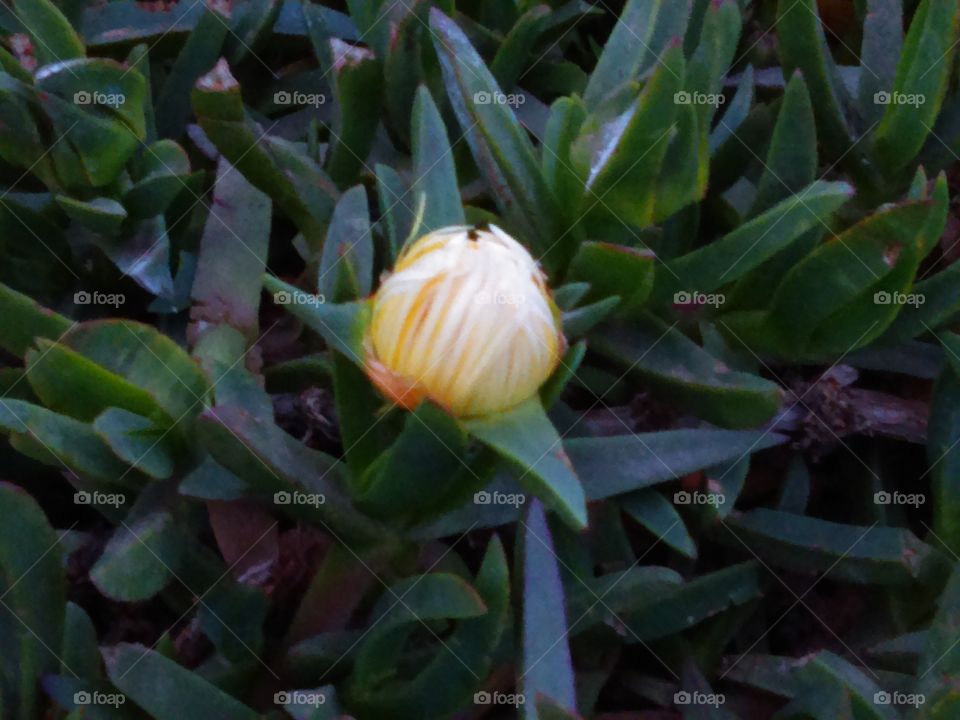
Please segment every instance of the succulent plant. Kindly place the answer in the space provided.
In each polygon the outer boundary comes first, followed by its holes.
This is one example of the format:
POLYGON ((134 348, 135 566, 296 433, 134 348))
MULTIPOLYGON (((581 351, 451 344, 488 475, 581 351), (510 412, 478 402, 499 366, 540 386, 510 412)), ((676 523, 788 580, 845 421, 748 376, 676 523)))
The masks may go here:
POLYGON ((399 720, 521 717, 527 720, 670 718, 950 720, 960 716, 960 258, 954 194, 960 152, 959 9, 955 0, 629 0, 625 2, 205 0, 178 2, 16 0, 0 5, 0 524, 0 718, 399 720))

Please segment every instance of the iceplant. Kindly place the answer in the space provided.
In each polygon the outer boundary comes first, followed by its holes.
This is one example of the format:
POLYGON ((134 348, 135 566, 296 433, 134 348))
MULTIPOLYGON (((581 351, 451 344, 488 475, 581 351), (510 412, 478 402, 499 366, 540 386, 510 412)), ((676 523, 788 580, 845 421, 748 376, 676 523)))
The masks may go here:
POLYGON ((558 309, 552 299, 545 278, 536 261, 520 243, 496 226, 483 229, 457 226, 431 232, 407 246, 398 259, 393 272, 384 279, 372 300, 372 315, 365 341, 367 373, 379 389, 395 403, 410 410, 426 397, 458 417, 475 417, 509 409, 532 397, 557 366, 565 346, 558 309))

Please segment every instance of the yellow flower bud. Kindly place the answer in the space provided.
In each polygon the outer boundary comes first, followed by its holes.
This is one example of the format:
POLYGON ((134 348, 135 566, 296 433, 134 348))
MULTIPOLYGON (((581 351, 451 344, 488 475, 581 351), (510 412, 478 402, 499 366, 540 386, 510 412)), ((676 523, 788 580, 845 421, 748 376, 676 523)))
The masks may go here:
POLYGON ((479 416, 511 408, 532 396, 557 366, 565 345, 558 313, 537 263, 521 244, 494 225, 488 231, 456 226, 432 232, 408 246, 399 258, 392 274, 385 278, 373 299, 371 320, 366 341, 366 372, 383 393, 400 406, 411 409, 426 397, 460 417, 479 416))

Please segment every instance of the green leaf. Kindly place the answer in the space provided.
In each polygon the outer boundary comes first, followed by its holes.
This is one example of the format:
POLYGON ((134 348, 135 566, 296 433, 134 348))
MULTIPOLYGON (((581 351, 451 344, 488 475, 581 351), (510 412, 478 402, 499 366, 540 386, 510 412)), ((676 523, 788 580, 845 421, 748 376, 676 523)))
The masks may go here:
POLYGON ((576 377, 576 373, 585 356, 587 347, 586 342, 581 340, 567 350, 553 374, 540 389, 540 396, 544 408, 548 410, 557 402, 568 383, 576 377))
POLYGON ((382 526, 357 511, 341 486, 342 470, 335 458, 307 447, 272 423, 252 416, 240 408, 218 405, 202 414, 198 424, 199 440, 216 462, 250 484, 258 496, 270 498, 290 514, 326 524, 352 537, 363 539, 382 538, 387 534, 382 526), (323 501, 316 504, 291 504, 276 493, 305 492, 323 496, 323 501))
POLYGON ((360 367, 364 366, 363 338, 369 315, 369 304, 364 301, 337 304, 320 302, 316 295, 307 294, 295 287, 267 274, 263 281, 268 292, 272 293, 275 302, 284 306, 285 309, 323 337, 330 348, 339 352, 360 367))
POLYGON ((572 226, 577 222, 577 211, 583 190, 585 177, 581 177, 575 168, 571 155, 572 145, 579 133, 587 114, 584 105, 577 95, 571 97, 563 97, 555 101, 551 107, 541 144, 541 171, 543 176, 559 202, 559 209, 563 216, 565 225, 572 226))
POLYGON ((653 216, 654 223, 666 219, 704 197, 707 188, 709 147, 706 129, 708 118, 701 117, 698 107, 692 104, 680 105, 677 114, 676 130, 663 157, 653 216))
POLYGON ((366 191, 362 185, 357 185, 343 194, 336 205, 324 245, 317 283, 322 298, 338 302, 344 302, 369 295, 372 289, 373 275, 373 242, 366 191))
POLYGON ((786 442, 786 437, 765 431, 737 431, 713 429, 685 429, 598 438, 574 438, 565 440, 564 446, 579 475, 584 478, 585 488, 589 501, 598 500, 680 478, 690 473, 723 463, 738 460, 751 454, 786 442))
POLYGON ((387 237, 387 251, 386 265, 392 265, 413 228, 415 220, 415 210, 409 207, 402 200, 409 195, 409 191, 399 174, 391 167, 378 163, 375 168, 377 192, 379 203, 381 232, 387 237))
POLYGON ((675 38, 683 36, 689 17, 689 3, 666 0, 628 0, 611 35, 607 40, 584 94, 584 101, 590 109, 596 107, 623 83, 637 79, 658 62, 667 62, 663 55, 665 49, 675 38))
POLYGON ((880 121, 884 113, 884 106, 876 102, 875 95, 879 92, 889 92, 894 86, 898 61, 901 55, 903 42, 903 15, 902 0, 867 0, 867 9, 863 24, 863 41, 861 47, 861 70, 858 88, 858 108, 865 122, 872 124, 880 121))
POLYGON ((109 678, 129 699, 157 720, 208 720, 215 717, 228 717, 234 720, 259 720, 260 715, 206 680, 199 674, 180 665, 149 648, 121 642, 104 655, 109 678))
POLYGON ((650 599, 675 590, 682 586, 683 578, 675 571, 665 567, 637 565, 623 571, 608 573, 595 578, 591 576, 573 578, 571 583, 568 579, 567 600, 569 615, 577 620, 571 629, 574 635, 585 632, 600 623, 623 625, 623 620, 618 614, 632 611, 650 599), (602 603, 596 601, 598 597, 603 599, 602 603))
MULTIPOLYGON (((97 58, 73 60, 42 69, 36 76, 37 88, 85 111, 88 116, 110 121, 110 134, 129 141, 131 133, 134 140, 142 141, 146 136, 144 105, 147 98, 146 81, 139 71, 112 60, 97 58), (122 122, 129 130, 117 126, 116 121, 122 122)), ((91 141, 83 133, 76 133, 76 140, 91 141)), ((93 157, 93 161, 103 161, 93 157)))
POLYGON ((101 593, 114 600, 121 602, 138 602, 151 598, 162 590, 174 575, 175 570, 169 566, 170 560, 181 552, 181 531, 176 528, 172 516, 165 512, 156 512, 145 516, 130 524, 117 528, 100 557, 90 571, 90 579, 101 593))
MULTIPOLYGON (((723 161, 722 155, 718 155, 718 149, 729 147, 733 153, 742 153, 745 149, 740 137, 743 132, 749 130, 749 123, 754 97, 754 71, 752 65, 748 65, 741 78, 733 98, 717 125, 710 134, 709 141, 709 148, 712 156, 717 156, 714 163, 723 161), (727 142, 731 139, 735 140, 727 146, 727 142)), ((764 106, 762 112, 767 112, 764 106)))
POLYGON ((738 279, 774 256, 813 228, 819 227, 853 195, 853 189, 847 183, 818 181, 809 186, 801 193, 787 198, 725 236, 677 259, 664 261, 665 270, 657 272, 652 302, 656 304, 677 303, 677 294, 710 293, 738 279))
POLYGON ((513 23, 491 64, 490 71, 502 88, 513 89, 518 83, 534 49, 536 43, 545 30, 553 12, 549 5, 539 4, 530 8, 513 23))
POLYGON ((673 45, 667 51, 638 95, 632 85, 625 86, 599 107, 586 119, 571 152, 576 168, 585 181, 585 193, 580 208, 590 217, 612 215, 636 227, 645 227, 653 223, 658 188, 657 181, 678 109, 674 96, 683 89, 685 63, 681 47, 673 45))
POLYGON ((0 712, 13 720, 33 720, 42 714, 45 701, 37 692, 41 675, 58 672, 61 663, 50 648, 60 648, 63 634, 66 587, 64 569, 57 546, 59 541, 40 507, 27 492, 14 485, 0 482, 0 590, 4 607, 0 617, 0 712))
POLYGON ((38 350, 28 350, 25 356, 25 364, 28 371, 27 378, 37 395, 49 409, 83 420, 91 421, 109 407, 123 408, 139 415, 152 418, 169 426, 176 420, 163 410, 151 394, 62 344, 38 338, 36 343, 38 350))
POLYGON ((890 102, 874 136, 875 154, 878 161, 889 173, 904 168, 920 151, 936 120, 945 97, 960 29, 960 14, 956 3, 951 0, 923 0, 916 11, 903 47, 892 92, 881 98, 890 102))
POLYGON ((697 559, 696 545, 690 535, 683 520, 672 503, 656 490, 644 490, 624 497, 620 502, 620 507, 632 518, 642 525, 658 539, 688 558, 697 559))
POLYGON ((588 305, 563 313, 562 322, 564 333, 567 338, 578 338, 586 334, 596 325, 603 321, 615 310, 619 307, 621 301, 618 296, 605 298, 595 303, 588 305))
POLYGON ((87 201, 81 201, 59 194, 56 198, 57 202, 71 220, 94 232, 109 235, 116 235, 127 217, 127 210, 118 202, 110 198, 102 197, 87 201))
POLYGON ((770 314, 770 325, 777 334, 786 353, 827 355, 842 354, 863 346, 881 334, 897 315, 900 305, 876 301, 875 293, 907 293, 916 270, 924 240, 921 232, 930 212, 929 203, 914 203, 898 206, 875 214, 821 246, 796 266, 783 280, 772 300, 770 314))
MULTIPOLYGON (((58 164, 58 174, 64 187, 81 190, 90 186, 101 187, 108 185, 117 179, 141 144, 141 138, 122 119, 120 115, 109 109, 105 112, 97 106, 78 104, 72 95, 67 98, 47 92, 36 95, 40 106, 50 120, 57 136, 64 139, 51 150, 51 155, 58 164)), ((50 66, 46 79, 69 74, 70 70, 64 63, 50 66)), ((140 77, 137 73, 131 73, 127 78, 140 77)), ((69 75, 68 82, 74 79, 69 75)))
MULTIPOLYGON (((827 651, 823 651, 802 664, 794 674, 794 686, 796 694, 793 702, 781 710, 783 717, 800 716, 826 720, 838 718, 868 718, 872 720, 896 720, 901 717, 894 707, 877 701, 877 694, 882 692, 876 681, 842 658, 827 651)), ((871 675, 877 675, 870 669, 871 675)))
POLYGON ((847 100, 825 38, 816 0, 778 0, 777 33, 781 60, 785 77, 792 77, 796 71, 800 70, 809 90, 817 120, 818 135, 833 157, 839 157, 848 150, 853 143, 851 132, 844 117, 847 100))
POLYGON ((467 463, 467 437, 462 427, 442 409, 430 403, 423 403, 407 417, 400 435, 368 471, 368 477, 361 481, 362 492, 357 497, 358 504, 374 516, 396 520, 407 519, 411 522, 421 521, 432 516, 449 501, 450 496, 458 497, 464 494, 460 489, 464 486, 471 490, 476 481, 473 470, 467 463))
POLYGON ((927 452, 934 498, 933 507, 934 519, 933 523, 937 539, 955 552, 960 551, 960 455, 960 376, 952 366, 947 365, 933 388, 928 431, 927 452))
POLYGON ((427 42, 429 11, 433 3, 428 0, 415 0, 411 3, 391 8, 391 13, 400 11, 401 17, 391 17, 391 40, 378 52, 384 53, 384 98, 390 124, 405 141, 411 138, 411 110, 418 92, 418 88, 426 73, 423 60, 427 42))
POLYGON ((13 399, 0 400, 0 431, 14 435, 12 441, 22 437, 28 444, 17 448, 36 459, 59 468, 65 466, 82 477, 87 477, 112 484, 128 476, 127 467, 95 433, 90 425, 50 411, 40 406, 13 399))
POLYGON ((515 229, 551 271, 563 266, 575 250, 575 236, 563 234, 559 221, 560 215, 557 201, 540 171, 536 153, 526 132, 521 126, 510 107, 500 100, 505 98, 489 70, 461 30, 440 10, 433 8, 430 15, 430 23, 447 93, 478 167, 507 225, 515 229))
POLYGON ((495 535, 490 542, 473 585, 487 609, 485 614, 458 622, 453 632, 417 676, 408 682, 388 681, 379 686, 357 683, 349 690, 347 706, 359 717, 389 717, 398 720, 419 720, 423 718, 443 717, 464 706, 488 675, 505 632, 510 604, 509 570, 500 540, 495 535))
POLYGON ((625 597, 624 602, 608 601, 609 610, 625 615, 621 621, 629 630, 625 639, 626 643, 654 640, 685 631, 732 608, 751 602, 762 595, 763 589, 761 580, 763 571, 757 562, 746 562, 702 575, 684 584, 671 584, 658 591, 650 593, 633 593, 625 597))
MULTIPOLYGON (((703 2, 703 19, 698 45, 694 48, 684 48, 690 58, 687 76, 688 89, 701 92, 707 95, 715 95, 721 93, 728 73, 734 60, 741 31, 742 19, 739 5, 736 0, 722 0, 718 2, 703 2)), ((717 111, 717 106, 706 103, 697 106, 701 121, 701 125, 705 135, 709 132, 709 121, 717 111)), ((688 27, 687 39, 689 40, 693 22, 688 27)))
POLYGON ((380 421, 379 413, 384 412, 384 399, 373 386, 362 368, 338 352, 333 352, 334 396, 340 436, 350 474, 352 485, 355 489, 361 486, 362 478, 382 450, 387 441, 387 429, 380 421))
POLYGON ((592 340, 593 349, 608 358, 658 392, 664 393, 677 406, 715 424, 728 427, 748 427, 761 424, 773 415, 780 403, 780 391, 777 385, 756 375, 733 370, 681 333, 675 326, 667 326, 652 317, 646 320, 611 326, 595 334, 592 340))
POLYGON ((62 665, 83 677, 98 677, 102 675, 100 654, 97 639, 96 629, 88 614, 79 606, 71 602, 67 602, 66 607, 63 638, 62 665))
POLYGON ((289 217, 303 233, 312 253, 319 255, 327 223, 338 194, 336 186, 314 161, 285 140, 269 136, 264 129, 247 118, 238 83, 231 73, 226 61, 221 59, 213 69, 198 80, 191 95, 194 113, 205 134, 221 153, 257 188, 271 197, 285 215, 289 217))
POLYGON ((571 263, 568 279, 584 281, 590 283, 590 291, 586 296, 588 300, 595 301, 612 296, 619 296, 621 300, 620 311, 626 314, 645 303, 653 286, 654 278, 654 256, 652 252, 609 243, 588 241, 581 244, 579 251, 571 263))
POLYGON ((70 319, 40 305, 31 298, 12 289, 0 282, 0 314, 5 319, 0 325, 0 347, 21 358, 33 346, 35 338, 40 337, 57 341, 73 324, 70 319))
POLYGON ((960 707, 960 694, 955 683, 960 672, 960 645, 956 644, 960 625, 960 569, 955 565, 945 589, 937 604, 937 609, 926 638, 926 643, 917 666, 917 678, 915 690, 925 695, 925 717, 935 720, 948 720, 960 707))
MULTIPOLYGON (((462 206, 453 155, 442 118, 427 88, 421 85, 417 90, 411 123, 413 145, 412 149, 414 182, 411 189, 415 198, 421 193, 427 198, 421 223, 424 233, 450 226, 464 225, 466 222, 462 206)), ((389 203, 399 202, 391 199, 389 203)))
POLYGON ((116 407, 111 407, 99 415, 93 423, 94 430, 119 458, 144 474, 154 479, 166 479, 175 472, 175 449, 167 439, 166 432, 158 428, 147 418, 116 407))
POLYGON ((19 19, 32 38, 36 55, 41 65, 85 57, 86 51, 83 42, 72 27, 69 21, 51 0, 15 0, 14 9, 19 19))
POLYGON ((355 182, 361 170, 366 168, 365 161, 370 151, 376 129, 379 123, 382 87, 382 64, 370 50, 344 43, 334 37, 330 42, 333 61, 332 72, 333 86, 339 109, 331 133, 331 139, 325 165, 330 176, 339 187, 344 188, 355 182))
MULTIPOLYGON (((182 422, 198 414, 209 391, 209 383, 198 366, 180 346, 151 326, 127 320, 105 320, 84 323, 76 326, 62 337, 61 343, 105 369, 147 392, 175 423, 182 422)), ((131 411, 145 414, 134 407, 127 407, 131 411)))
POLYGON ((799 194, 804 197, 809 186, 815 181, 817 166, 817 138, 813 107, 803 75, 796 71, 786 87, 761 178, 757 185, 757 192, 750 215, 755 215, 765 211, 791 195, 799 194))
POLYGON ((769 563, 801 572, 814 573, 830 571, 831 576, 856 583, 890 585, 909 583, 917 578, 923 564, 933 549, 919 540, 909 530, 876 526, 862 527, 760 508, 729 518, 724 531, 718 531, 718 538, 726 544, 755 553, 769 563))
POLYGON ((478 594, 466 581, 454 575, 442 573, 431 573, 408 578, 390 587, 374 609, 370 632, 358 650, 354 665, 355 682, 362 685, 382 682, 382 678, 395 673, 401 661, 404 642, 421 622, 468 619, 482 616, 489 611, 478 594))
MULTIPOLYGON (((542 695, 552 699, 568 710, 576 710, 575 679, 568 640, 568 627, 564 589, 561 581, 558 559, 553 547, 553 541, 542 504, 534 499, 528 507, 524 524, 522 550, 523 604, 522 660, 518 683, 526 697, 534 698, 542 695)), ((533 703, 525 703, 524 718, 536 720, 538 714, 533 703)))
POLYGON ((272 216, 270 198, 252 185, 224 158, 218 163, 213 202, 203 230, 191 298, 193 305, 191 312, 195 327, 194 345, 207 325, 227 323, 241 332, 252 343, 258 336, 258 314, 261 292, 260 284, 267 258, 272 216))
POLYGON ((587 526, 586 505, 582 486, 565 453, 559 435, 547 416, 538 398, 532 398, 514 409, 496 415, 464 421, 466 429, 514 465, 520 485, 542 499, 548 508, 558 513, 569 526, 579 529, 587 526))
POLYGON ((190 161, 183 147, 170 140, 161 140, 147 146, 137 167, 133 168, 132 174, 136 182, 124 193, 123 204, 132 217, 143 219, 155 216, 166 211, 177 196, 184 190, 191 191, 185 186, 190 173, 190 161))
POLYGON ((230 30, 229 19, 223 16, 214 5, 205 4, 205 9, 178 55, 159 93, 155 106, 157 110, 156 122, 159 135, 164 138, 177 139, 182 135, 190 116, 190 92, 196 82, 216 64, 230 30))

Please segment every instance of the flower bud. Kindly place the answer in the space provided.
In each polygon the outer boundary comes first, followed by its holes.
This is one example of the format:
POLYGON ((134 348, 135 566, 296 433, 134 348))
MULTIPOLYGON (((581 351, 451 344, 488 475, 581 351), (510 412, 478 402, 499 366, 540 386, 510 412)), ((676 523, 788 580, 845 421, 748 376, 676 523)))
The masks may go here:
POLYGON ((426 397, 460 417, 479 416, 511 408, 532 396, 557 366, 564 346, 559 313, 546 286, 545 277, 527 250, 502 230, 492 225, 488 231, 456 226, 432 232, 408 246, 400 256, 392 274, 386 277, 373 298, 371 319, 366 340, 367 373, 384 394, 400 406, 411 409, 426 397))

